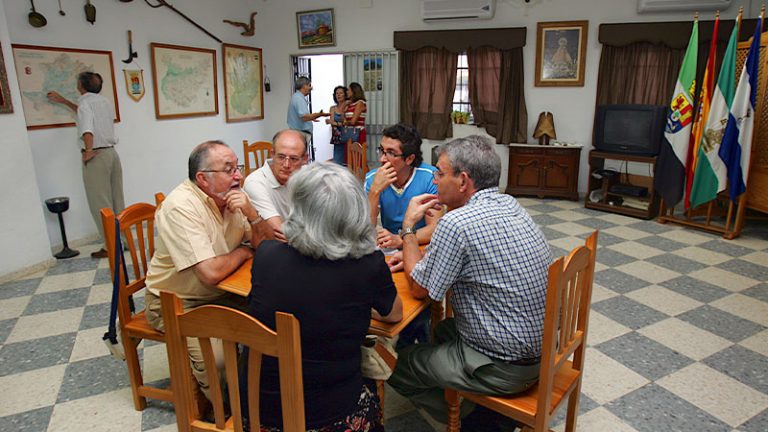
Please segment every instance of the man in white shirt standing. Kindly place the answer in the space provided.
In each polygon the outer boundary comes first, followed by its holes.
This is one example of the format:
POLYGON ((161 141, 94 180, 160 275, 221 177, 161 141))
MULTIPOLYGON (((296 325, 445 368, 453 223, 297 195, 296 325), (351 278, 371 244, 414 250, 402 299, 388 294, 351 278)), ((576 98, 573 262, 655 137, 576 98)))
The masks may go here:
POLYGON ((252 204, 271 229, 271 237, 283 241, 287 241, 282 231, 282 223, 290 212, 289 196, 286 184, 291 175, 305 165, 308 159, 307 150, 307 144, 304 134, 296 130, 286 129, 278 132, 273 138, 272 158, 260 168, 249 175, 244 182, 243 189, 249 197, 252 204))
MULTIPOLYGON (((82 173, 89 208, 100 235, 104 239, 100 213, 101 208, 111 208, 116 215, 124 209, 124 202, 122 178, 122 169, 118 153, 113 149, 118 140, 114 132, 114 110, 111 102, 99 93, 102 89, 103 79, 97 72, 83 72, 78 75, 77 89, 80 93, 77 104, 70 101, 57 92, 53 91, 47 94, 48 99, 53 102, 62 104, 77 113, 78 136, 82 139, 81 151, 83 164, 82 173)), ((91 258, 107 258, 106 248, 102 247, 99 251, 93 252, 91 258)))

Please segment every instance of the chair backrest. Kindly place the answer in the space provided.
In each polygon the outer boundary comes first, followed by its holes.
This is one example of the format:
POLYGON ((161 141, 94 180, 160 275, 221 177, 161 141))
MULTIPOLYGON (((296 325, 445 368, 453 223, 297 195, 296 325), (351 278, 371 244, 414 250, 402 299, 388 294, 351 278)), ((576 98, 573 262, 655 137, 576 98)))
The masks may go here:
POLYGON ((560 257, 549 266, 541 365, 537 399, 539 410, 536 417, 537 424, 549 424, 549 418, 552 414, 550 409, 541 409, 541 407, 551 407, 554 378, 558 371, 569 369, 582 373, 589 315, 596 256, 598 231, 594 231, 587 239, 585 245, 574 248, 567 257, 560 257), (567 360, 573 355, 572 364, 567 360))
POLYGON ((164 193, 160 192, 156 192, 154 196, 155 198, 155 204, 158 209, 163 201, 164 201, 165 197, 164 193))
POLYGON ((145 287, 145 278, 149 264, 155 249, 154 244, 154 217, 156 206, 146 203, 136 203, 126 208, 116 216, 110 208, 101 208, 101 215, 111 274, 117 271, 120 276, 120 285, 118 307, 118 315, 122 325, 127 324, 131 319, 131 315, 128 298, 145 287), (122 267, 127 264, 125 259, 121 259, 120 268, 114 268, 116 238, 120 237, 128 250, 133 271, 129 276, 133 282, 126 283, 122 267), (118 234, 115 229, 115 218, 120 222, 120 233, 118 234))
POLYGON ((292 314, 276 312, 276 331, 272 331, 254 318, 244 313, 228 307, 213 305, 202 306, 184 313, 181 300, 172 292, 161 292, 162 311, 164 319, 173 390, 177 396, 176 413, 179 431, 203 430, 208 431, 231 430, 242 432, 243 428, 238 381, 237 343, 249 347, 248 374, 248 391, 250 431, 259 431, 259 384, 262 355, 277 357, 279 366, 281 396, 283 411, 283 432, 305 432, 304 402, 299 322, 292 314), (186 337, 195 337, 199 339, 205 362, 214 414, 215 425, 193 417, 193 387, 191 369, 187 348, 186 337), (228 420, 225 416, 224 405, 218 370, 211 345, 211 338, 221 339, 224 347, 224 369, 232 415, 228 420))
POLYGON ((367 172, 367 151, 365 142, 361 143, 353 142, 350 140, 347 145, 347 159, 348 167, 353 174, 362 182, 365 180, 365 176, 367 172))
POLYGON ((252 172, 264 165, 271 156, 272 148, 272 143, 267 141, 257 141, 249 144, 247 140, 243 140, 244 170, 243 176, 246 177, 252 172), (253 154, 254 164, 251 164, 251 156, 253 154))

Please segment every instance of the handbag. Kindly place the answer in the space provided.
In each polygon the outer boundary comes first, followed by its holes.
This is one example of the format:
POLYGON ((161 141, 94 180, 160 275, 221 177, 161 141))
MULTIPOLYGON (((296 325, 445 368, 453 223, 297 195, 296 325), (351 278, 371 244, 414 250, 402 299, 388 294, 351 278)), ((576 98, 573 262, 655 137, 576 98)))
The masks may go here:
POLYGON ((393 371, 375 349, 375 345, 377 341, 397 359, 397 354, 394 348, 397 338, 388 338, 381 336, 377 336, 368 335, 365 342, 361 347, 361 372, 363 377, 378 380, 387 380, 391 375, 393 371))
POLYGON ((345 144, 351 140, 354 142, 359 142, 360 132, 361 129, 354 126, 343 126, 341 129, 340 139, 341 143, 345 144))

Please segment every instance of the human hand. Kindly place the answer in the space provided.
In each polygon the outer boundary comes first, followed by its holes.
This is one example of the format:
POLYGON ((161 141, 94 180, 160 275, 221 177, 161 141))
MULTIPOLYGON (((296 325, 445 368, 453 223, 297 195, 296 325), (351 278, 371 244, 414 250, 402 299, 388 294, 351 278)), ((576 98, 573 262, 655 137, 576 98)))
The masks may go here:
POLYGON ((65 98, 59 93, 55 91, 51 91, 46 94, 47 97, 49 101, 57 103, 64 103, 68 100, 65 98))
POLYGON ((387 263, 390 270, 392 272, 402 271, 404 267, 404 264, 402 251, 399 251, 390 257, 387 263))
POLYGON ((287 243, 287 238, 283 232, 281 228, 275 228, 273 231, 274 236, 275 240, 277 240, 284 243, 287 243))
POLYGON ((377 244, 380 248, 399 249, 402 247, 402 240, 398 235, 394 234, 383 228, 377 228, 377 244))
POLYGON ((437 195, 431 194, 423 194, 413 197, 410 201, 405 213, 402 223, 403 227, 412 227, 426 215, 431 216, 442 210, 442 205, 439 203, 437 195))
POLYGON ((87 150, 81 153, 82 162, 85 164, 96 156, 99 152, 98 150, 87 150))
POLYGON ((386 162, 377 170, 372 182, 370 190, 376 194, 381 194, 389 185, 393 184, 396 180, 396 172, 392 166, 390 162, 386 162))
POLYGON ((229 211, 233 212, 237 209, 240 209, 247 218, 251 214, 250 220, 256 219, 258 216, 258 212, 254 209, 252 207, 250 200, 245 192, 238 188, 235 188, 228 191, 224 196, 227 207, 229 211), (256 216, 253 216, 254 212, 256 216))

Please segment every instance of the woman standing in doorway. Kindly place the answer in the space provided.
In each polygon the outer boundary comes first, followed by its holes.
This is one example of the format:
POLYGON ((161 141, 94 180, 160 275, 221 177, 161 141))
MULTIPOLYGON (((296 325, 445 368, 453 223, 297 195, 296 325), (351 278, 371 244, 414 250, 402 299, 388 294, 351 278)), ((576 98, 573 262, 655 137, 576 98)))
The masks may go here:
POLYGON ((348 103, 346 95, 347 89, 343 86, 334 87, 333 98, 335 105, 331 106, 329 110, 330 118, 326 119, 326 123, 331 125, 331 138, 330 142, 333 147, 333 161, 340 165, 346 165, 346 142, 341 142, 341 135, 344 124, 345 112, 348 103))
POLYGON ((345 111, 345 119, 344 124, 347 126, 353 126, 356 130, 357 140, 352 140, 361 143, 367 142, 366 138, 365 123, 367 108, 366 100, 364 91, 361 85, 356 82, 352 82, 349 86, 348 96, 349 102, 345 111))

